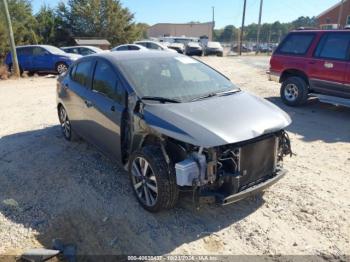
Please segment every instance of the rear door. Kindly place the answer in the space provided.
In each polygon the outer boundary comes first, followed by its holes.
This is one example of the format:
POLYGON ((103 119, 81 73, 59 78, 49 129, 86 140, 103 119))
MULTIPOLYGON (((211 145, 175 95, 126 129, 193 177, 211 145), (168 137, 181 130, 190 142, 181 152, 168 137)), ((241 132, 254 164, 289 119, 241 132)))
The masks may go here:
POLYGON ((347 75, 346 74, 348 66, 349 56, 350 33, 338 32, 328 32, 322 36, 317 47, 314 52, 312 59, 309 62, 308 72, 311 87, 315 92, 324 94, 350 98, 350 92, 349 87, 346 87, 345 83, 347 75))
POLYGON ((84 60, 76 64, 72 67, 69 72, 69 77, 65 79, 63 83, 67 91, 67 94, 65 98, 65 103, 67 112, 70 119, 73 129, 80 135, 87 139, 88 137, 89 124, 85 116, 87 112, 89 104, 86 104, 88 94, 91 84, 91 77, 94 64, 94 60, 84 60))
POLYGON ((109 62, 98 58, 95 68, 92 83, 92 90, 89 94, 88 101, 91 105, 88 110, 87 115, 87 119, 90 123, 89 135, 95 145, 112 158, 119 161, 121 160, 121 131, 122 119, 125 108, 126 93, 119 79, 116 71, 109 62))

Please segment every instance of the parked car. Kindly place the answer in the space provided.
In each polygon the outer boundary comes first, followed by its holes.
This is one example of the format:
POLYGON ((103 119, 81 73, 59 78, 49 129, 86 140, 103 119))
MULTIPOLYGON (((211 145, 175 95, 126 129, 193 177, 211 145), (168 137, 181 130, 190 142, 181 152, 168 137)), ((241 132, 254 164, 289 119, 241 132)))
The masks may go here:
POLYGON ((144 41, 137 41, 133 43, 136 44, 141 45, 149 49, 154 50, 167 51, 172 52, 176 52, 175 50, 168 48, 166 44, 158 42, 146 40, 142 40, 144 41))
POLYGON ((301 30, 290 32, 277 48, 273 54, 270 61, 270 69, 268 72, 270 80, 274 80, 281 83, 280 95, 283 102, 290 106, 297 106, 305 104, 309 96, 318 97, 320 101, 340 105, 350 106, 350 64, 349 60, 350 36, 350 31, 346 30, 301 30))
POLYGON ((201 45, 197 42, 189 42, 186 46, 185 50, 185 54, 190 56, 194 55, 198 56, 202 56, 203 52, 203 49, 201 45))
MULTIPOLYGON (((45 72, 55 72, 60 74, 66 71, 71 63, 82 56, 79 55, 66 53, 60 49, 56 47, 48 45, 29 45, 25 46, 18 46, 16 49, 18 59, 19 67, 22 74, 23 71, 36 72, 42 71, 45 72)), ((11 72, 12 69, 12 58, 11 53, 8 53, 5 59, 5 62, 11 72)))
POLYGON ((72 46, 70 47, 61 47, 61 49, 67 53, 69 53, 78 54, 83 56, 97 53, 106 52, 106 50, 103 50, 100 48, 92 46, 72 46))
POLYGON ((167 46, 167 47, 176 51, 181 54, 183 54, 185 49, 185 45, 183 43, 179 43, 173 42, 174 43, 169 43, 167 46))
POLYGON ((135 44, 123 44, 125 45, 120 45, 111 49, 111 51, 147 51, 150 50, 145 47, 141 45, 135 44))
POLYGON ((204 54, 205 56, 212 55, 223 56, 223 48, 219 42, 208 42, 204 49, 204 54))
POLYGON ((153 212, 173 207, 178 199, 179 190, 192 190, 196 199, 228 204, 258 193, 278 180, 286 173, 281 164, 283 157, 291 153, 290 142, 284 129, 291 121, 288 115, 272 103, 241 90, 230 82, 228 78, 201 62, 186 56, 175 53, 157 51, 141 52, 126 51, 105 53, 83 57, 74 63, 66 74, 61 75, 58 79, 57 90, 57 110, 64 137, 69 141, 78 135, 93 144, 112 159, 118 162, 128 170, 133 191, 140 204, 146 209, 153 212))
MULTIPOLYGON (((242 45, 242 52, 252 52, 253 50, 253 49, 246 46, 247 45, 242 45)), ((240 47, 239 45, 235 45, 231 47, 231 51, 238 53, 240 48, 240 47)))

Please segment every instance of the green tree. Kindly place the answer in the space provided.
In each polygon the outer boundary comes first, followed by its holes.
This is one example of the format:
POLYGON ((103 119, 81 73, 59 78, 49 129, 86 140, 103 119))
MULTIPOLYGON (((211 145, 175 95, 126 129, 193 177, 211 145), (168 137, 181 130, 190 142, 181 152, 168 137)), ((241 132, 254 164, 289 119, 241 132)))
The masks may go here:
POLYGON ((42 44, 55 44, 55 32, 56 28, 55 23, 56 17, 54 9, 49 8, 45 5, 43 5, 35 17, 37 22, 36 33, 40 36, 42 44))
MULTIPOLYGON (((26 0, 8 0, 8 4, 13 28, 14 36, 16 45, 31 44, 35 44, 40 41, 40 37, 35 32, 37 25, 36 19, 32 14, 32 10, 30 2, 26 0)), ((0 1, 0 39, 4 39, 0 43, 0 59, 2 59, 9 50, 9 42, 7 30, 5 26, 5 15, 3 12, 4 9, 2 5, 2 1, 0 1)))

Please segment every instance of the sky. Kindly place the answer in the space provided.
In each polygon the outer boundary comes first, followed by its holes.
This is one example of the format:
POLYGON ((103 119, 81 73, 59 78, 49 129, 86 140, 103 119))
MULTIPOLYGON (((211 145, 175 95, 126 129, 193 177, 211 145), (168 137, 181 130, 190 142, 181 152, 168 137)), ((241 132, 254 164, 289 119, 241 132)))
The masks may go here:
MULTIPOLYGON (((208 22, 212 20, 212 7, 215 6, 215 18, 216 24, 215 28, 222 28, 226 25, 231 24, 237 26, 241 25, 243 5, 244 0, 121 0, 121 3, 130 10, 134 14, 136 22, 144 22, 152 25, 156 23, 186 23, 191 21, 208 22)), ((341 0, 264 0, 262 23, 266 23, 278 21, 283 22, 290 22, 301 16, 316 16, 341 0)), ((247 0, 246 17, 246 25, 254 22, 257 23, 258 19, 260 0, 247 0)), ((34 12, 37 12, 42 4, 48 5, 54 8, 60 0, 32 0, 33 8, 34 12)))

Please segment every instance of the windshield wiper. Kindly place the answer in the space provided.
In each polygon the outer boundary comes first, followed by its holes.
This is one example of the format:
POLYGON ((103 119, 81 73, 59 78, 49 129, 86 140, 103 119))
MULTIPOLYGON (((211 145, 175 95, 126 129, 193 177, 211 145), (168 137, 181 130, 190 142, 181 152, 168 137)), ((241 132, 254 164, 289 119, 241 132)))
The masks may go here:
POLYGON ((198 97, 195 98, 190 101, 192 102, 205 99, 208 98, 216 96, 220 96, 227 95, 238 92, 241 90, 239 89, 235 89, 231 90, 227 90, 219 92, 212 92, 202 96, 198 97))
POLYGON ((141 97, 141 100, 145 100, 158 101, 162 103, 181 103, 181 100, 177 99, 167 98, 163 97, 149 96, 145 96, 141 97))

